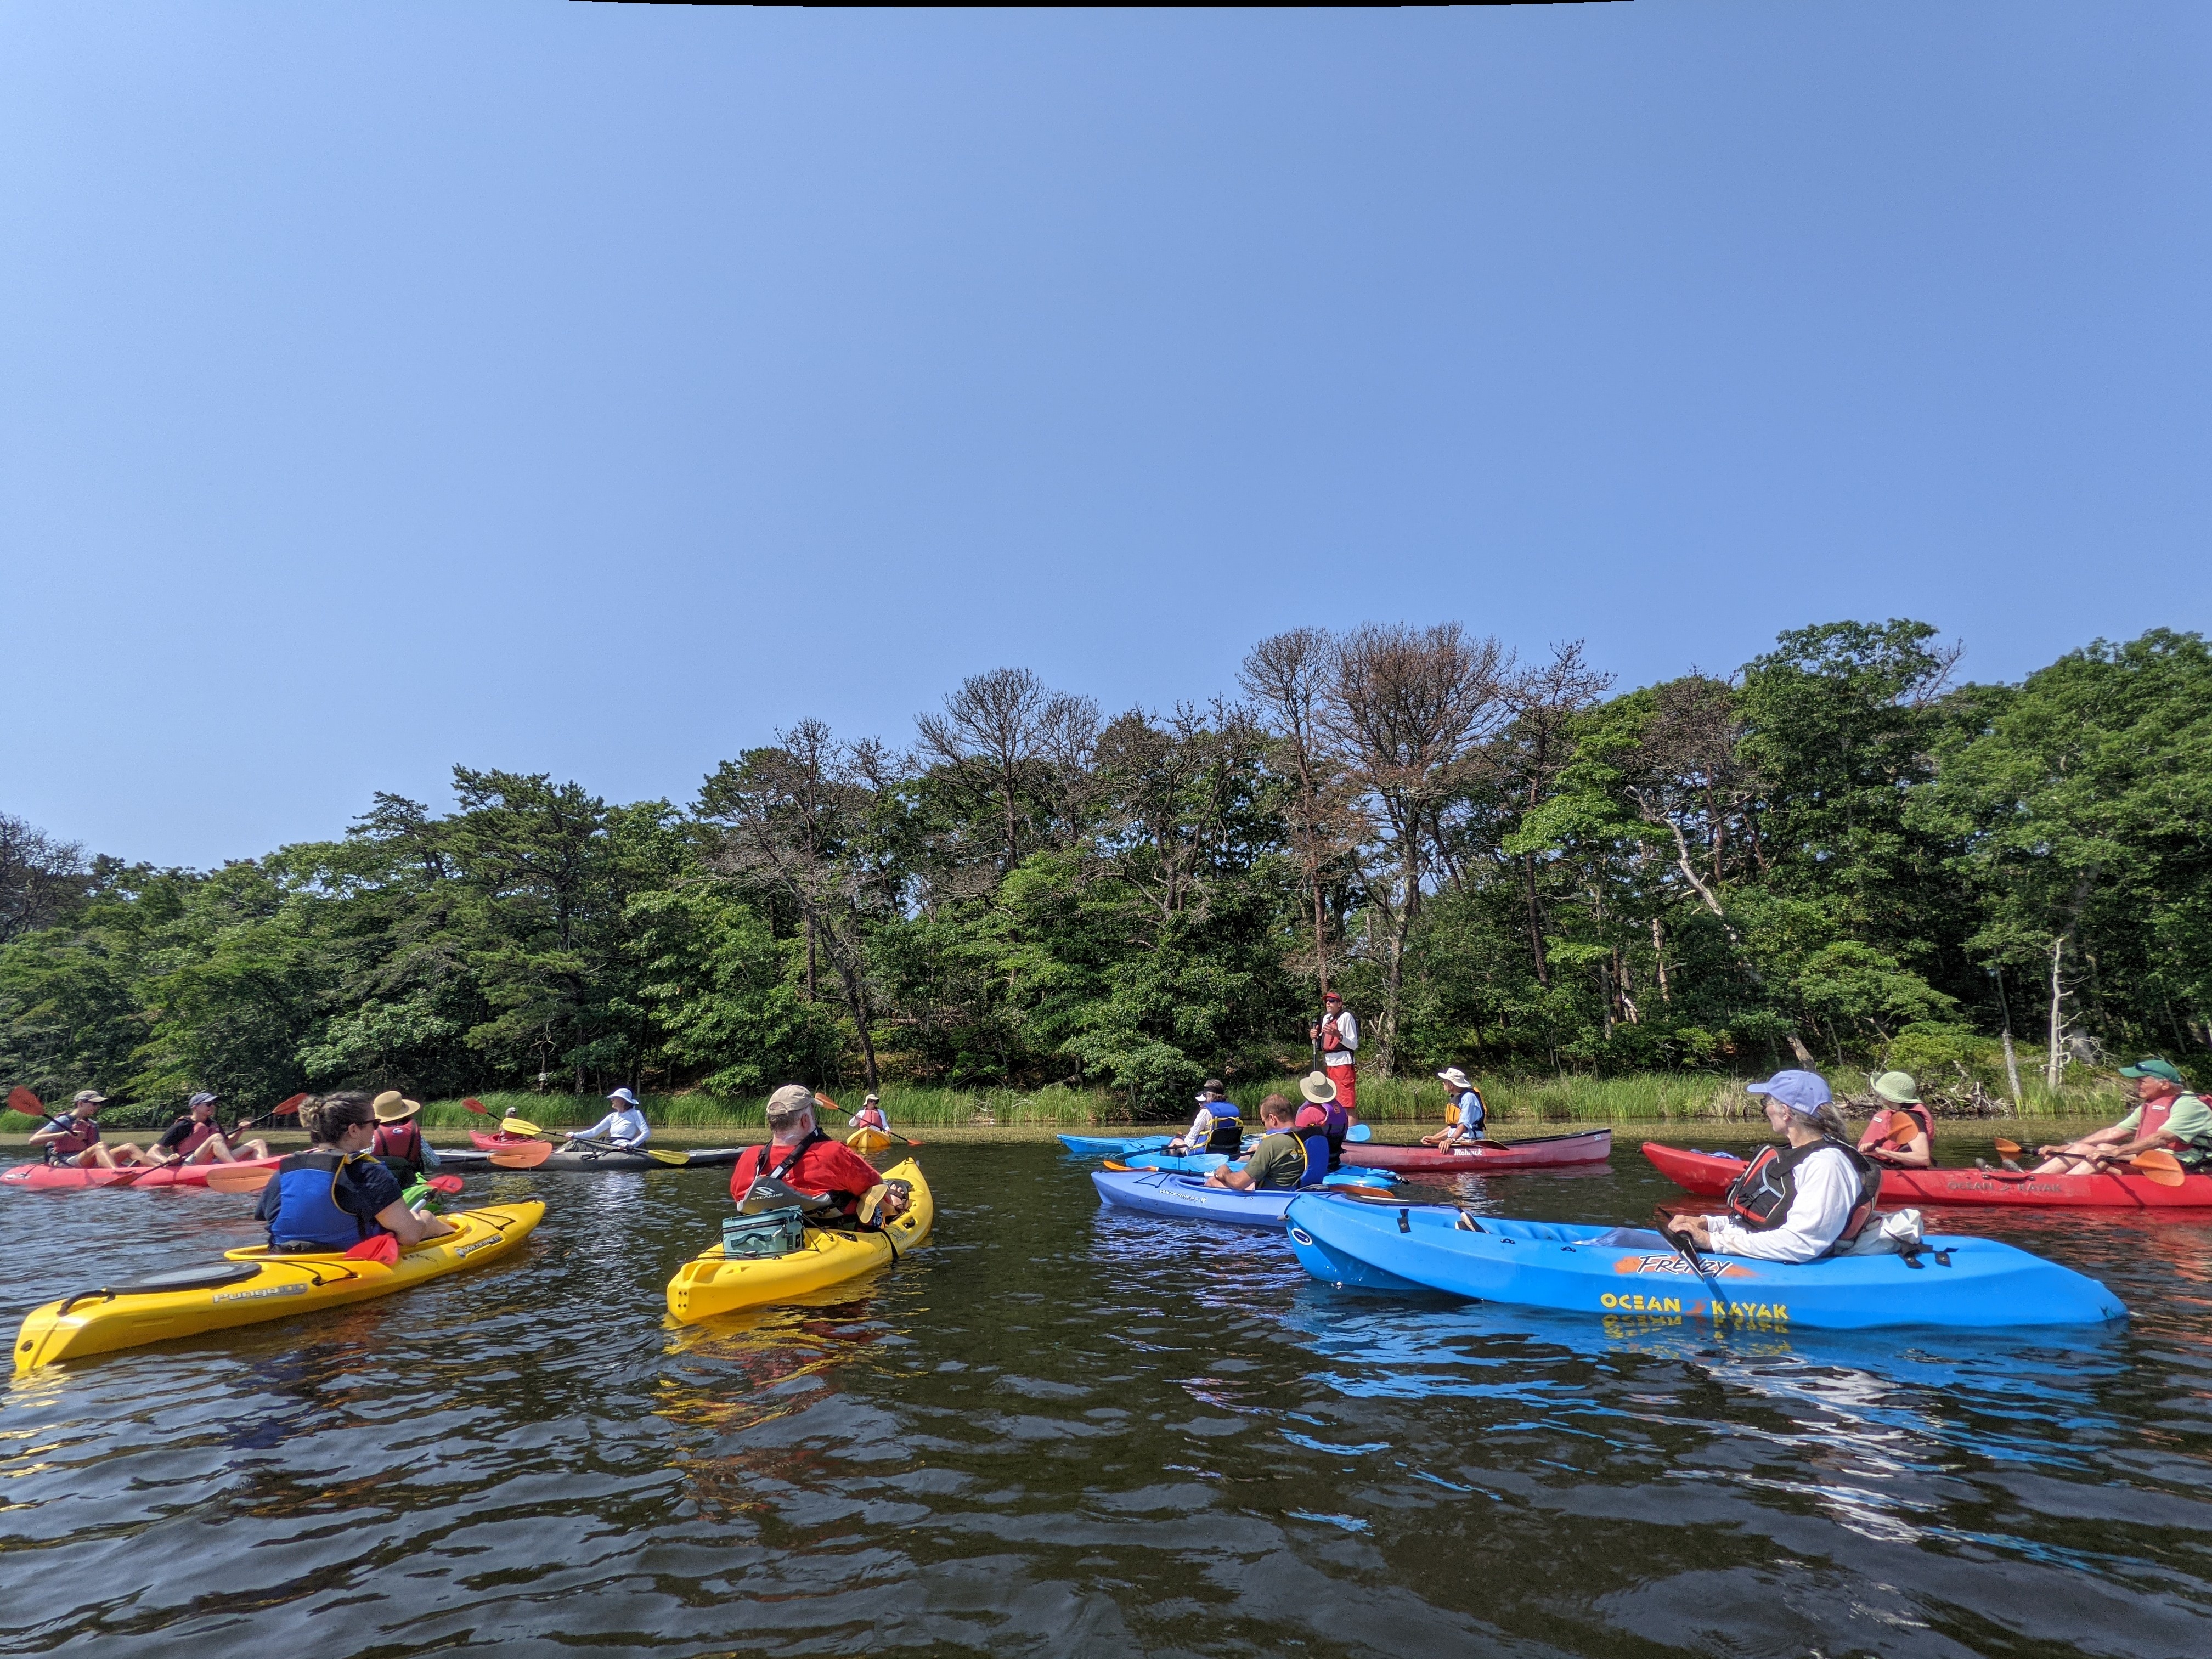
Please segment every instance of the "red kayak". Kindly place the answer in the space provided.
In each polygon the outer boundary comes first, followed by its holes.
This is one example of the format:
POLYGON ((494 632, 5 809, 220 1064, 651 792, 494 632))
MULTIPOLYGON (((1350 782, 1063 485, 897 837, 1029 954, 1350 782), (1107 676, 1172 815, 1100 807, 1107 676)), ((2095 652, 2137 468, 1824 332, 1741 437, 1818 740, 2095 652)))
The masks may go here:
POLYGON ((1603 1162, 1611 1155, 1612 1129, 1601 1129, 1509 1143, 1491 1141, 1464 1151, 1448 1151, 1425 1146, 1386 1145, 1372 1141, 1347 1143, 1343 1149, 1343 1162, 1347 1165, 1420 1174, 1478 1174, 1511 1169, 1535 1168, 1603 1162))
MULTIPOLYGON (((2164 1187, 2139 1175, 2112 1173, 2047 1176, 1969 1169, 1906 1170, 1884 1166, 1881 1198, 1883 1204, 1987 1205, 2032 1207, 2184 1208, 2212 1207, 2212 1176, 2186 1174, 2180 1187, 2164 1187)), ((1641 1149, 1656 1168, 1686 1191, 1704 1196, 1722 1196, 1745 1164, 1734 1155, 1695 1152, 1646 1142, 1641 1149)))
POLYGON ((0 1184, 42 1190, 70 1190, 118 1185, 138 1189, 172 1187, 205 1188, 210 1170, 219 1168, 234 1170, 273 1168, 281 1159, 274 1158, 259 1160, 242 1160, 231 1163, 170 1165, 142 1170, 128 1167, 118 1170, 31 1162, 15 1165, 0 1172, 0 1184))

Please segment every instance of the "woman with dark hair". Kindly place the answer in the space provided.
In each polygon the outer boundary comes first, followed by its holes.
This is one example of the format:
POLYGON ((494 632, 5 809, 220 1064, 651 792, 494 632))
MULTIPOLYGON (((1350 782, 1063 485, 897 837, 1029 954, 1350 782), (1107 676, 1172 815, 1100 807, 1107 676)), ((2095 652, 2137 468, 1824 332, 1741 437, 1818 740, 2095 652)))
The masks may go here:
POLYGON ((356 1091, 326 1095, 301 1107, 301 1119, 313 1142, 307 1151, 284 1158, 263 1193, 256 1215, 269 1224, 270 1249, 280 1253, 344 1251, 369 1238, 388 1232, 404 1246, 453 1232, 447 1223, 426 1210, 408 1207, 394 1174, 368 1154, 375 1135, 376 1117, 370 1097, 356 1091))

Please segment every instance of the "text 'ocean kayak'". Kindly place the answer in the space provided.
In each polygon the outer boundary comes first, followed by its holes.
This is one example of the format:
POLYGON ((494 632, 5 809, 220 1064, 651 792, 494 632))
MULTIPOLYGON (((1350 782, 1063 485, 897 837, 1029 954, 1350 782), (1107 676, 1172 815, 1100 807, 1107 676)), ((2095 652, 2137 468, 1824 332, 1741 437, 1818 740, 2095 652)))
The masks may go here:
POLYGON ((1518 1141, 1481 1144, 1475 1151, 1449 1151, 1423 1146, 1370 1144, 1345 1147, 1344 1161, 1346 1164, 1419 1174, 1483 1174, 1506 1170, 1602 1163, 1611 1156, 1612 1131, 1607 1128, 1518 1141))
POLYGON ((173 1187, 205 1188, 210 1170, 272 1168, 281 1160, 272 1158, 265 1159, 154 1167, 130 1166, 118 1170, 33 1163, 17 1164, 0 1173, 0 1184, 34 1190, 77 1190, 97 1188, 149 1189, 173 1187))
POLYGON ((800 1249, 781 1255, 729 1260, 719 1243, 682 1266, 665 1287, 668 1313, 681 1322, 691 1323, 719 1315, 777 1303, 834 1285, 897 1259, 924 1242, 933 1223, 933 1197, 916 1164, 910 1158, 884 1172, 884 1182, 905 1182, 910 1188, 910 1206, 905 1213, 880 1231, 806 1228, 800 1249))
MULTIPOLYGON (((2074 1207, 2179 1209, 2212 1207, 2212 1176, 2188 1173, 2178 1187, 2166 1187, 2135 1173, 2045 1176, 1968 1169, 1902 1169, 1884 1165, 1880 1202, 1886 1206, 1907 1203, 2070 1208, 2074 1207)), ((1686 1191, 1705 1196, 1722 1196, 1745 1167, 1744 1160, 1729 1154, 1697 1152, 1646 1142, 1641 1149, 1656 1168, 1686 1191)))
POLYGON ((1203 1177, 1163 1171, 1152 1172, 1097 1170, 1091 1176, 1103 1201, 1108 1206, 1170 1219, 1279 1230, 1291 1200, 1308 1189, 1279 1188, 1242 1191, 1209 1184, 1203 1177))
POLYGON ((1893 1254, 1853 1255, 1794 1265, 1705 1254, 1700 1273, 1655 1231, 1471 1218, 1455 1206, 1396 1205, 1308 1194, 1290 1206, 1288 1237, 1308 1272, 1326 1282, 1370 1289, 1436 1291, 1490 1302, 1603 1316, 1629 1316, 1776 1329, 1937 1326, 1989 1328, 2105 1322, 2126 1317, 2126 1308, 2099 1281, 2000 1242, 1972 1237, 1932 1237, 1917 1260, 1893 1254))
POLYGON ((15 1370, 22 1374, 59 1361, 305 1314, 390 1294, 453 1272, 496 1260, 515 1249, 543 1218, 544 1206, 533 1201, 453 1212, 442 1218, 455 1232, 403 1249, 396 1267, 337 1254, 274 1255, 264 1245, 229 1251, 221 1262, 86 1292, 34 1309, 22 1322, 14 1350, 15 1370))

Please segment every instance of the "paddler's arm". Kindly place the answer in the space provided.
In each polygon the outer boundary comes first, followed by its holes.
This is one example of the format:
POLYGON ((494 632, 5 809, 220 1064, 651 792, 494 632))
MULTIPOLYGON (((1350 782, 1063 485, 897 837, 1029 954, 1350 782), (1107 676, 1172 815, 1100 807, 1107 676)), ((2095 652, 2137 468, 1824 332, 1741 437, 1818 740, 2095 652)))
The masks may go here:
POLYGON ((453 1233, 456 1230, 439 1217, 424 1210, 409 1209, 403 1198, 386 1205, 374 1218, 377 1223, 396 1237, 404 1245, 453 1233))

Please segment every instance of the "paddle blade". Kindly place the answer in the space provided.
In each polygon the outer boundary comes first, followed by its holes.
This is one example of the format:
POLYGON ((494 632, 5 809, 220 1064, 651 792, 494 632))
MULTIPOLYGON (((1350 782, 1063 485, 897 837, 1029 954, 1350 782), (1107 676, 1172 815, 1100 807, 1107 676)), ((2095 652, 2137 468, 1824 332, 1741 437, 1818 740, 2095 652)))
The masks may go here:
POLYGON ((481 1101, 474 1097, 465 1097, 460 1103, 465 1109, 474 1115, 489 1116, 492 1115, 481 1101))
POLYGON ((825 1109, 849 1116, 835 1101, 824 1093, 817 1091, 813 1097, 816 1103, 825 1109))
POLYGON ((441 1174, 428 1176, 424 1183, 430 1190, 446 1196, 457 1195, 462 1192, 464 1185, 462 1178, 457 1175, 441 1174))
POLYGON ((500 1130, 501 1133, 520 1137, 536 1136, 542 1133, 539 1125, 510 1115, 501 1119, 500 1130))
POLYGON ((688 1152, 647 1147, 637 1149, 648 1158, 662 1164, 675 1167, 687 1166, 690 1162, 690 1156, 688 1152))
POLYGON ((344 1253, 345 1259, 375 1261, 387 1267, 396 1267, 399 1257, 399 1248, 395 1236, 386 1233, 361 1242, 344 1253))
POLYGON ((2186 1171, 2175 1155, 2160 1149, 2154 1149, 2137 1155, 2130 1160, 2132 1167, 2155 1184, 2169 1187, 2179 1187, 2185 1184, 2186 1171))
POLYGON ((1110 1158, 1103 1162, 1103 1168, 1111 1172, 1133 1172, 1132 1167, 1110 1158))
POLYGON ((544 1164, 552 1154, 555 1149, 550 1142, 540 1140, 523 1143, 494 1151, 489 1155, 489 1161, 496 1167, 518 1170, 535 1168, 544 1164))
POLYGON ((1999 1138, 1993 1140, 1993 1148, 2000 1156, 2008 1158, 2019 1156, 2022 1150, 2021 1146, 2008 1139, 1999 1138))
POLYGON ((276 1117, 288 1117, 297 1116, 302 1106, 313 1097, 303 1092, 289 1097, 272 1109, 269 1115, 276 1117))
POLYGON ((1367 1142, 1372 1139, 1371 1127, 1364 1122, 1352 1124, 1345 1137, 1348 1142, 1367 1142))
POLYGON ((258 1192, 274 1178, 276 1171, 273 1166, 254 1168, 219 1165, 210 1170, 206 1183, 211 1190, 228 1193, 258 1192))
POLYGON ((7 1104, 11 1109, 21 1114, 44 1117, 47 1115, 40 1097, 27 1086, 18 1085, 10 1090, 7 1097, 7 1104))
POLYGON ((1919 1127, 1917 1123, 1911 1118, 1901 1114, 1896 1114, 1891 1127, 1884 1133, 1883 1144, 1900 1146, 1910 1141, 1919 1127))

